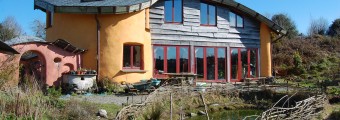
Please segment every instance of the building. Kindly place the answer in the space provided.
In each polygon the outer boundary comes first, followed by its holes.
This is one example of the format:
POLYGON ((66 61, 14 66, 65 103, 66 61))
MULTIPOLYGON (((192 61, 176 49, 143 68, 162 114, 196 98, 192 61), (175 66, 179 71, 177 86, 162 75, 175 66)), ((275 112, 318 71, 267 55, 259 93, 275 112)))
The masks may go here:
POLYGON ((107 77, 111 78, 116 82, 126 81, 131 83, 136 82, 142 79, 148 79, 152 77, 164 77, 161 72, 172 73, 179 73, 183 72, 196 73, 199 75, 199 80, 211 82, 231 82, 242 81, 243 78, 248 77, 271 76, 271 40, 273 34, 281 35, 285 33, 282 28, 258 13, 241 4, 231 0, 35 0, 34 7, 46 12, 47 33, 46 38, 47 41, 54 41, 57 39, 63 39, 78 47, 89 50, 82 55, 82 66, 89 69, 97 69, 100 78, 107 77))
POLYGON ((79 67, 81 63, 80 56, 85 50, 76 47, 70 44, 65 41, 60 39, 53 42, 48 42, 40 38, 29 36, 19 36, 7 41, 3 44, 11 46, 18 53, 14 55, 8 55, 0 52, 0 69, 6 71, 14 71, 12 72, 8 72, 9 74, 13 74, 10 82, 9 85, 20 85, 20 83, 25 81, 26 77, 27 79, 34 78, 39 85, 43 86, 47 85, 49 86, 56 85, 60 85, 62 80, 62 74, 71 71, 69 70, 74 70, 79 67))

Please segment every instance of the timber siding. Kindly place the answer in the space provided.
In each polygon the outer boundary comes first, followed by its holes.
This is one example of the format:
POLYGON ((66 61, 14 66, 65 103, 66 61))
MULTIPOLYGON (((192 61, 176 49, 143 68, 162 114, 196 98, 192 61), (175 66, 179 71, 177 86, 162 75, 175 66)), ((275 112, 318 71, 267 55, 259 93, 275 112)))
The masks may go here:
POLYGON ((180 45, 203 46, 214 46, 237 47, 243 47, 260 48, 260 22, 257 21, 241 14, 244 20, 244 28, 234 28, 229 26, 229 9, 223 6, 216 5, 217 13, 217 26, 200 26, 200 0, 183 0, 183 23, 180 24, 164 23, 164 0, 160 0, 156 3, 150 7, 150 23, 152 44, 173 45, 180 45))

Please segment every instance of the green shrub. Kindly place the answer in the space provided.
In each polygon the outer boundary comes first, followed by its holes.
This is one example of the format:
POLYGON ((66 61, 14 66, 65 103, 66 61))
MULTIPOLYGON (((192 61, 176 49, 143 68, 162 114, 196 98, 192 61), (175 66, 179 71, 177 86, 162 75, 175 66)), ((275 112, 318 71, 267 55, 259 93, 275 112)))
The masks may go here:
POLYGON ((112 81, 114 80, 109 79, 111 78, 105 77, 99 81, 101 82, 100 86, 100 88, 101 86, 103 90, 101 91, 105 92, 110 93, 108 94, 120 92, 124 90, 119 83, 113 82, 112 81))
POLYGON ((329 94, 334 95, 340 95, 340 88, 338 87, 328 87, 326 92, 329 94))
POLYGON ((53 86, 53 87, 48 88, 47 92, 49 96, 56 98, 59 98, 62 94, 62 89, 61 88, 57 88, 53 86))

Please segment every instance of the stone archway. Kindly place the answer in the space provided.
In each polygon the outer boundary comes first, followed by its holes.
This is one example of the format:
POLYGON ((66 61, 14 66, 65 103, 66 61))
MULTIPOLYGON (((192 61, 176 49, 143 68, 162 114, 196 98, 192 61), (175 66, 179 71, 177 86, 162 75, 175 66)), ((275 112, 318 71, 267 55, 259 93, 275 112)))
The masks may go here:
POLYGON ((20 87, 24 87, 28 85, 36 85, 41 88, 45 86, 46 82, 45 77, 46 79, 46 57, 38 51, 30 50, 23 53, 20 58, 19 65, 20 66, 19 71, 19 77, 18 86, 20 87))

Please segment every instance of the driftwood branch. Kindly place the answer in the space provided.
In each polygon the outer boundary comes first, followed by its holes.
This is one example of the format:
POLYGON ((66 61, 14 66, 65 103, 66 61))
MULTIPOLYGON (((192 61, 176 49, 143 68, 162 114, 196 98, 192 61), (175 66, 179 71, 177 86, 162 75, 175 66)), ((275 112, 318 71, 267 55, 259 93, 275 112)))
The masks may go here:
POLYGON ((204 97, 202 93, 200 94, 200 98, 201 98, 203 103, 205 107, 205 111, 207 119, 208 120, 210 120, 208 113, 208 108, 204 99, 204 97))

